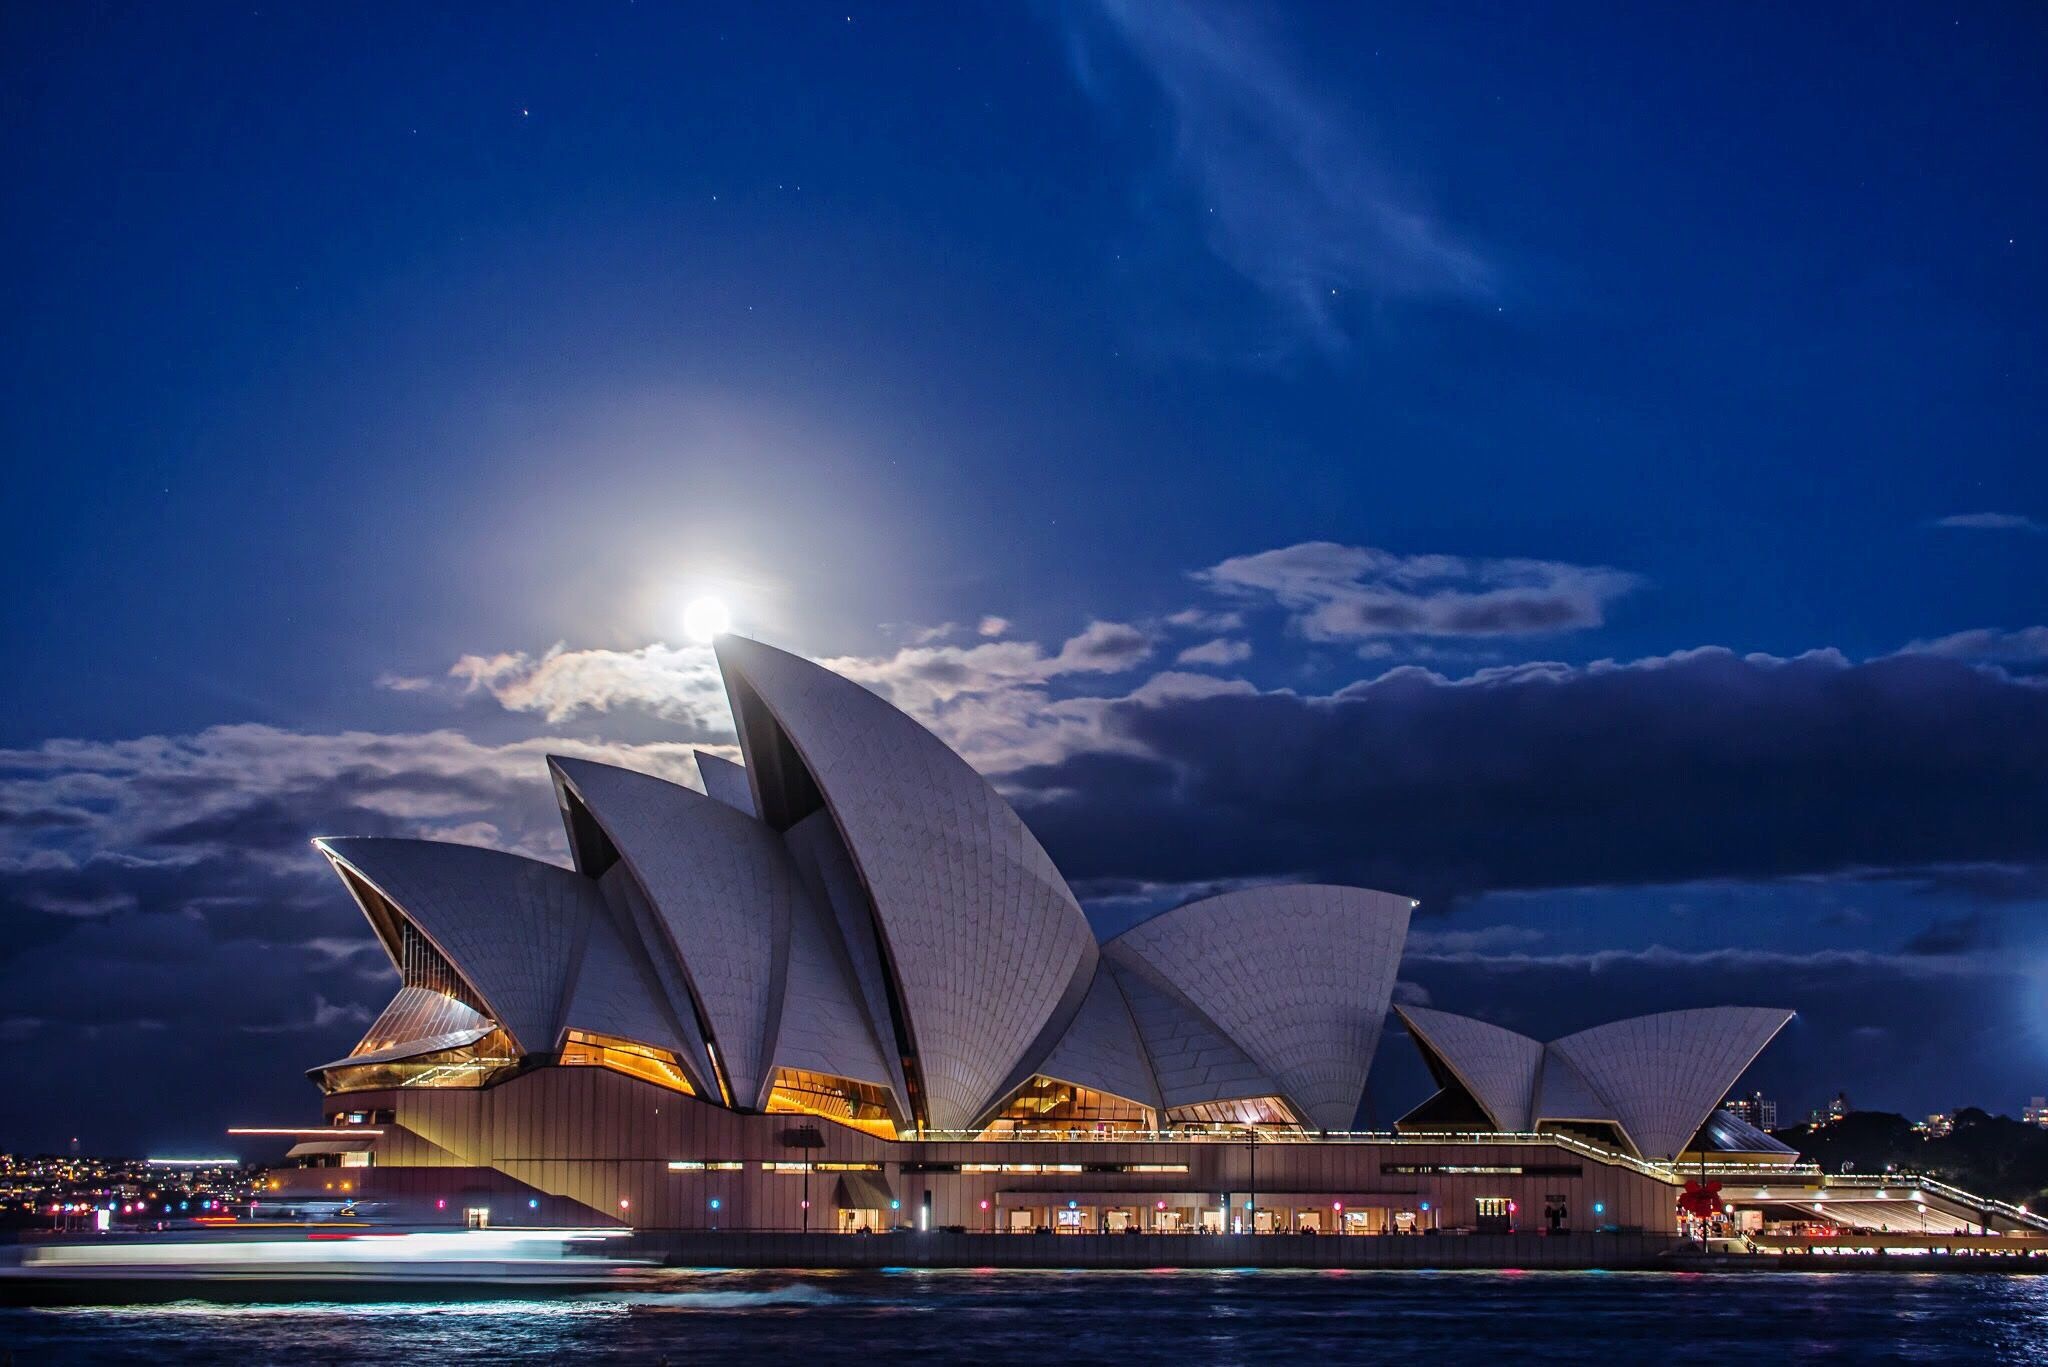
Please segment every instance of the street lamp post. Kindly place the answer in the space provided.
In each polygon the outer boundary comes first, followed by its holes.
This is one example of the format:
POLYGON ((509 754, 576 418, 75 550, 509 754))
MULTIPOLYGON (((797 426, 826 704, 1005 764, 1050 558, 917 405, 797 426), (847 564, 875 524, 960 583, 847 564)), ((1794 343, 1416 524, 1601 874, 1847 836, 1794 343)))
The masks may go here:
POLYGON ((1248 1126, 1249 1142, 1249 1173, 1248 1182, 1251 1189, 1248 1193, 1247 1207, 1250 1233, 1258 1233, 1256 1226, 1256 1148, 1257 1140, 1256 1121, 1248 1126))
POLYGON ((804 1152, 802 1207, 802 1230, 807 1235, 809 1229, 811 1200, 811 1179, 814 1152, 825 1145, 823 1133, 814 1125, 792 1126, 782 1132, 783 1147, 799 1149, 804 1152))

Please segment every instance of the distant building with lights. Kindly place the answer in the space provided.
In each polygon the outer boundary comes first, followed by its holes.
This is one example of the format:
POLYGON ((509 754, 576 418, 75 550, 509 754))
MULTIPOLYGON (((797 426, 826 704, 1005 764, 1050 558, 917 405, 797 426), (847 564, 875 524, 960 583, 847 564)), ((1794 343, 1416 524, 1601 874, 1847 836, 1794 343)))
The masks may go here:
POLYGON ((309 1071, 326 1098, 324 1123, 294 1134, 293 1168, 272 1175, 267 1205, 378 1210, 409 1221, 623 1225, 650 1229, 874 1231, 902 1227, 1052 1233, 1266 1231, 1368 1234, 1614 1227, 1672 1232, 1686 1155, 1738 1153, 1744 1162, 1791 1163, 1792 1152, 1760 1131, 1773 1121, 1716 1107, 1791 1013, 1758 1007, 1671 1011, 1543 1040, 1420 1006, 1397 1008, 1438 1089, 1387 1132, 1354 1129, 1415 902, 1395 894, 1338 886, 1259 886, 1190 902, 1099 941, 1059 871, 1011 805, 939 739, 872 692, 800 657, 727 635, 715 643, 745 764, 699 752, 700 791, 645 774, 567 757, 548 760, 574 868, 464 845, 369 837, 317 841, 399 970, 399 991, 353 1051, 309 1071))
POLYGON ((1838 1091, 1825 1107, 1811 1112, 1809 1123, 1815 1126, 1823 1126, 1837 1123, 1854 1109, 1845 1091, 1838 1091))
POLYGON ((1731 1096, 1722 1102, 1722 1107, 1746 1123, 1767 1132, 1777 1129, 1777 1101, 1765 1097, 1760 1091, 1746 1097, 1731 1096))
POLYGON ((2048 1128, 2048 1097, 2034 1095, 2023 1112, 2023 1119, 2026 1123, 2048 1128))
POLYGON ((1945 1138, 1953 1131, 1954 1123, 1952 1113, 1934 1113, 1927 1116, 1923 1121, 1914 1123, 1911 1129, 1925 1139, 1936 1139, 1945 1138))

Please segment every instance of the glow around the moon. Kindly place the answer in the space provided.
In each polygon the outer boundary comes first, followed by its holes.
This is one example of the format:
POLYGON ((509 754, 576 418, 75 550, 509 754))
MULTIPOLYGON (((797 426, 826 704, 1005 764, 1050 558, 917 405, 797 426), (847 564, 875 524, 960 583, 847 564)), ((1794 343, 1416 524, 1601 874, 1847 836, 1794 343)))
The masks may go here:
POLYGON ((700 643, 707 643, 730 628, 730 615, 726 606, 721 600, 711 597, 700 597, 688 602, 683 613, 683 625, 685 633, 691 640, 700 643))

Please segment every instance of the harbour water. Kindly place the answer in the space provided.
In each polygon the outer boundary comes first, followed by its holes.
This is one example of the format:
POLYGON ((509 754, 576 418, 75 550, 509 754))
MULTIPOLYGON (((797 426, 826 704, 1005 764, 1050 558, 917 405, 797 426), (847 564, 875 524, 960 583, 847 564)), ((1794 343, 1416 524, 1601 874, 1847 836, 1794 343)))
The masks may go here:
POLYGON ((241 1288, 232 1304, 195 1285, 192 1297, 151 1304, 0 1308, 0 1360, 16 1363, 429 1362, 440 1364, 560 1361, 641 1363, 862 1358, 975 1364, 1364 1362, 1417 1352, 1438 1363, 1563 1362, 1724 1362, 1754 1358, 1856 1362, 2041 1362, 2048 1353, 2048 1278, 1991 1274, 1472 1272, 1076 1272, 908 1271, 874 1273, 662 1272, 628 1290, 579 1294, 261 1303, 261 1287, 241 1288))

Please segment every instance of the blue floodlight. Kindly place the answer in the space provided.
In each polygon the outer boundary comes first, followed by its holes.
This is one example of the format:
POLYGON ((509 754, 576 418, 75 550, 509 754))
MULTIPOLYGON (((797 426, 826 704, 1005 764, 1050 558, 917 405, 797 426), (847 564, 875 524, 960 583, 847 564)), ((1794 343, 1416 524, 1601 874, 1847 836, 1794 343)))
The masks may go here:
POLYGON ((710 1209, 717 1210, 721 1208, 721 1200, 715 1197, 710 1199, 710 1209))

